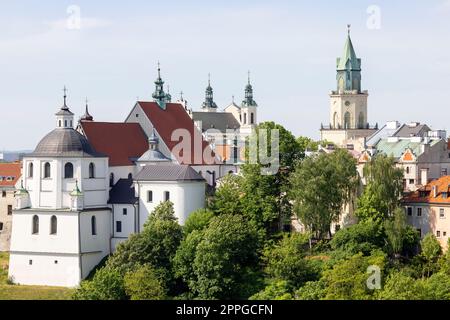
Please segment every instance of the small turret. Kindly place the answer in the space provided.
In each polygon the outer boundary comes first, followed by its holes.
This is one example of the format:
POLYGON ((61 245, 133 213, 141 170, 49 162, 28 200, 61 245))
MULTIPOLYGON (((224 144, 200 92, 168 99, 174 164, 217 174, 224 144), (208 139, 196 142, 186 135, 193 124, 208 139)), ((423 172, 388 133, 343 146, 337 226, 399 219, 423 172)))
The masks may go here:
POLYGON ((30 199, 28 191, 24 188, 23 184, 23 180, 21 180, 21 188, 15 192, 15 196, 14 194, 15 200, 15 209, 18 210, 19 210, 31 207, 30 206, 30 199))
POLYGON ((217 106, 217 105, 214 101, 213 93, 213 89, 211 86, 211 77, 209 73, 208 78, 208 85, 206 89, 205 96, 205 100, 203 104, 202 105, 202 109, 204 109, 204 111, 212 112, 216 112, 218 107, 217 106))
POLYGON ((73 211, 80 211, 84 209, 84 195, 80 190, 78 185, 78 181, 76 181, 76 185, 74 189, 70 195, 71 197, 71 208, 69 208, 73 211))
POLYGON ((64 101, 63 105, 58 113, 56 113, 57 128, 62 128, 66 129, 69 128, 73 128, 73 123, 74 115, 70 110, 66 103, 67 97, 67 90, 65 86, 63 90, 64 92, 64 101))

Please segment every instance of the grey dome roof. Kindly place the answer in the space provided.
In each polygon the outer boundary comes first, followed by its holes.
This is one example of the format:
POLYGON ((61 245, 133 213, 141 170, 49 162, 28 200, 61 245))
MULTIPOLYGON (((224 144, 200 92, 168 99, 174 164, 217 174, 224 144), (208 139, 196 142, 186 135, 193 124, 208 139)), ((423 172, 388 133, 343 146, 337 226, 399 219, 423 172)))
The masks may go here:
POLYGON ((143 154, 138 160, 138 162, 171 162, 171 159, 170 159, 166 157, 158 150, 149 150, 143 154))
POLYGON ((59 128, 54 130, 47 135, 40 141, 35 150, 30 156, 39 157, 104 157, 104 155, 96 152, 85 137, 78 132, 71 128, 59 128))

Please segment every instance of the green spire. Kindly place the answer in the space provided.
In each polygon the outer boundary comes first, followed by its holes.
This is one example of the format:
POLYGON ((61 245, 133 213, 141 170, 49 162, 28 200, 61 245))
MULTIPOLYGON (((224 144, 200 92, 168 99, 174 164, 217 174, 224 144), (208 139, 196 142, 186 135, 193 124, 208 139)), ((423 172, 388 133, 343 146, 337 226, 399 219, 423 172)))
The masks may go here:
POLYGON ((16 193, 16 195, 24 195, 28 194, 28 191, 25 189, 23 184, 23 180, 21 180, 21 187, 16 193))
POLYGON ((155 82, 155 91, 152 96, 155 102, 156 102, 161 106, 159 107, 165 108, 165 104, 167 101, 167 96, 164 91, 164 82, 161 77, 161 71, 160 64, 158 61, 158 77, 156 81, 155 82))
POLYGON ((257 106, 257 103, 254 101, 253 96, 253 88, 251 84, 250 71, 248 73, 248 83, 245 89, 245 99, 242 104, 244 107, 253 106, 257 106))
POLYGON ((208 78, 208 85, 206 89, 205 97, 205 101, 202 106, 203 109, 216 109, 217 107, 216 103, 214 102, 213 93, 213 89, 211 86, 211 77, 209 73, 208 78))
POLYGON ((339 91, 352 91, 357 90, 359 93, 361 90, 361 59, 357 58, 352 42, 350 35, 350 25, 348 25, 348 34, 346 42, 344 47, 344 51, 341 58, 337 58, 337 86, 339 91))

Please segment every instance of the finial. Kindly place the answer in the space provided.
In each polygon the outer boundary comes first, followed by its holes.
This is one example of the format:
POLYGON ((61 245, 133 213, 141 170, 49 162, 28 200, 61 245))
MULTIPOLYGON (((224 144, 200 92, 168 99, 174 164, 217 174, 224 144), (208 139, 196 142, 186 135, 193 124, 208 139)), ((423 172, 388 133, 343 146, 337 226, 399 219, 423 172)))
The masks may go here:
POLYGON ((184 101, 183 96, 183 95, 184 94, 182 90, 180 93, 180 101, 184 101))
POLYGON ((208 86, 211 86, 211 75, 212 74, 208 73, 208 86))
POLYGON ((251 82, 251 73, 252 72, 248 71, 248 83, 250 86, 251 82))
POLYGON ((233 94, 232 98, 232 102, 234 105, 235 101, 235 96, 233 94))
POLYGON ((63 89, 64 95, 64 106, 66 106, 67 91, 68 91, 65 85, 63 89))
POLYGON ((170 85, 167 85, 167 91, 169 95, 170 93, 170 85))
POLYGON ((161 71, 160 61, 158 61, 158 75, 160 79, 161 77, 160 71, 161 71))
POLYGON ((348 31, 348 35, 350 35, 351 29, 351 24, 347 24, 348 31))

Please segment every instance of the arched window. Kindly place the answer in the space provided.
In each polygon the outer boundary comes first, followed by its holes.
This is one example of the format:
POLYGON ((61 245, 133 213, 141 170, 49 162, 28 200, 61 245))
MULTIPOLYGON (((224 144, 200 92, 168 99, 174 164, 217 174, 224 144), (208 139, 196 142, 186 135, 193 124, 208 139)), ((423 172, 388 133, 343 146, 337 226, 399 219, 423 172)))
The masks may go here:
POLYGON ((344 129, 350 129, 351 124, 350 120, 351 122, 351 117, 349 112, 346 112, 344 118, 344 129))
POLYGON ((34 165, 31 161, 31 163, 29 163, 28 170, 28 176, 29 178, 33 178, 34 172, 34 165))
POLYGON ((64 169, 64 175, 65 179, 72 179, 74 175, 74 171, 73 164, 69 162, 70 163, 66 163, 64 169))
POLYGON ((165 193, 164 191, 164 199, 166 202, 170 201, 170 192, 166 191, 165 193))
POLYGON ((97 231, 96 218, 95 216, 92 216, 91 221, 91 227, 92 235, 95 235, 93 236, 97 235, 97 231))
POLYGON ((114 182, 115 178, 114 177, 114 173, 111 173, 110 176, 110 187, 113 187, 114 186, 114 182))
POLYGON ((410 168, 408 167, 406 167, 406 173, 409 174, 410 172, 410 168))
POLYGON ((338 84, 339 88, 339 91, 344 91, 344 81, 343 77, 340 77, 339 80, 338 84))
POLYGON ((337 129, 338 127, 338 115, 336 111, 333 116, 333 129, 337 129))
POLYGON ((56 216, 52 216, 51 219, 50 234, 52 235, 56 235, 57 233, 57 218, 56 216))
POLYGON ((91 179, 95 178, 95 165, 94 163, 90 163, 89 166, 89 178, 91 179))
POLYGON ((365 127, 364 120, 365 120, 364 117, 364 113, 362 112, 360 112, 358 122, 358 127, 359 129, 363 129, 365 127))
POLYGON ((64 122, 64 126, 67 127, 68 126, 67 121, 66 119, 64 122))
POLYGON ((132 173, 129 173, 128 178, 128 180, 132 180, 133 178, 133 177, 132 173))
POLYGON ((247 124, 247 113, 244 113, 244 124, 247 124))
POLYGON ((59 120, 58 123, 58 127, 62 128, 61 127, 61 120, 59 120))
POLYGON ((32 222, 32 234, 35 235, 39 234, 39 218, 36 214, 34 217, 33 215, 32 222))
POLYGON ((251 124, 253 125, 255 123, 254 118, 254 113, 251 113, 251 124))
POLYGON ((51 176, 51 167, 50 162, 49 164, 48 162, 44 164, 44 178, 50 178, 51 176))

